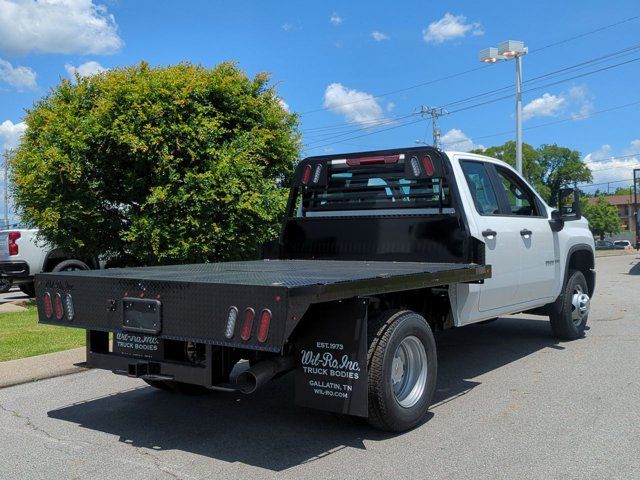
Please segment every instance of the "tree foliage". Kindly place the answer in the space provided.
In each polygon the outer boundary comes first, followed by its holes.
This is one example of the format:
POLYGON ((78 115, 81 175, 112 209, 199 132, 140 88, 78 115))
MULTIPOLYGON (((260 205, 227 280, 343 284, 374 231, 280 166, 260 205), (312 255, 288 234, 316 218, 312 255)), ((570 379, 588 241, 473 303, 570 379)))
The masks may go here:
MULTIPOLYGON (((567 185, 574 185, 575 183, 588 182, 592 180, 591 172, 587 165, 581 161, 579 152, 555 144, 549 145, 543 145, 538 148, 523 143, 523 173, 525 177, 540 194, 546 200, 552 205, 556 203, 559 189, 567 185)), ((500 159, 515 167, 515 141, 509 141, 502 145, 474 151, 474 152, 500 159)))
POLYGON ((602 237, 607 234, 612 235, 620 232, 621 228, 620 219, 616 207, 608 203, 602 195, 596 199, 594 203, 588 203, 582 208, 582 212, 589 222, 589 226, 593 234, 602 237))
POLYGON ((154 68, 143 62, 136 66, 112 70, 98 75, 62 82, 31 108, 26 114, 27 131, 12 160, 13 193, 21 219, 39 228, 44 238, 70 251, 111 257, 120 263, 143 264, 228 260, 254 256, 259 244, 278 235, 278 218, 283 212, 287 197, 286 178, 290 176, 300 150, 296 116, 285 112, 266 73, 249 78, 233 63, 223 63, 211 69, 189 64, 154 68))

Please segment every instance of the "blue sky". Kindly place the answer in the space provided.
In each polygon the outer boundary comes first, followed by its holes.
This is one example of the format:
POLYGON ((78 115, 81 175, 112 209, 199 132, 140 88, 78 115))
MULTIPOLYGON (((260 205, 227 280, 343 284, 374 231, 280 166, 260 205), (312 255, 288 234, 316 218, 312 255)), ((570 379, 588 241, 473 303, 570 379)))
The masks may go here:
MULTIPOLYGON (((525 81, 560 69, 605 56, 602 60, 524 86, 524 140, 529 144, 558 143, 580 151, 594 171, 596 183, 631 178, 633 166, 640 167, 640 103, 607 112, 600 111, 640 101, 640 67, 639 18, 566 42, 570 38, 640 15, 637 0, 611 0, 607 2, 564 1, 508 2, 499 1, 397 2, 258 2, 59 0, 0 0, 0 149, 17 143, 25 109, 75 69, 84 75, 145 60, 155 65, 189 61, 210 66, 233 59, 250 75, 268 70, 289 110, 300 113, 307 154, 412 146, 416 140, 431 140, 430 125, 415 114, 420 105, 441 106, 498 88, 509 87, 498 96, 513 94, 514 61, 502 62, 483 68, 477 57, 480 50, 506 39, 524 40, 531 51, 523 60, 525 81), (476 71, 415 88, 411 87, 472 69, 476 71), (582 78, 563 80, 584 73, 582 78), (542 47, 565 41, 554 47, 542 47)), ((446 107, 452 113, 439 119, 445 147, 460 149, 500 144, 514 137, 514 97, 476 106, 495 96, 446 107)))

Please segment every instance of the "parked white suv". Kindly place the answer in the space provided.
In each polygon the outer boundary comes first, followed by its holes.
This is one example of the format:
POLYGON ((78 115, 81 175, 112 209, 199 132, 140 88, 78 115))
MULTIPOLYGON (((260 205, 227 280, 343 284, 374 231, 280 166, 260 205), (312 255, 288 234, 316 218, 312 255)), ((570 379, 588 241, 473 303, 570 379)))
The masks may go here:
POLYGON ((35 292, 33 280, 35 274, 43 272, 56 272, 74 270, 86 270, 98 267, 98 262, 94 260, 73 258, 61 249, 53 247, 38 237, 38 229, 11 229, 0 231, 0 275, 2 279, 18 286, 22 292, 30 296, 35 296, 35 292))

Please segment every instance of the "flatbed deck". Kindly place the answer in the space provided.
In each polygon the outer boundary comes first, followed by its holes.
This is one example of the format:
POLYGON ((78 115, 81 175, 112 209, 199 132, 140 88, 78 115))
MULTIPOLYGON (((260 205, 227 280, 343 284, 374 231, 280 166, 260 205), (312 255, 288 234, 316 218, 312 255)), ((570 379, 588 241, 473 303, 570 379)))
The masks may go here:
POLYGON ((305 287, 371 280, 421 276, 435 276, 456 272, 462 276, 461 281, 476 280, 489 277, 491 267, 474 264, 406 262, 376 261, 291 260, 257 260, 251 261, 129 268, 66 272, 57 274, 61 276, 119 279, 126 280, 223 284, 248 285, 259 287, 279 286, 291 289, 298 287, 305 287))
POLYGON ((163 338, 190 340, 227 346, 256 348, 276 351, 280 349, 299 321, 312 304, 464 282, 477 282, 491 276, 491 266, 474 264, 371 261, 295 260, 258 260, 252 261, 45 273, 36 275, 36 288, 54 295, 58 292, 71 295, 74 305, 74 318, 48 318, 41 312, 41 323, 81 327, 89 330, 114 331, 127 327, 123 323, 122 302, 130 298, 156 300, 161 304, 162 314, 158 321, 157 333, 163 338), (266 307, 273 313, 272 333, 264 344, 225 339, 223 335, 227 314, 232 305, 243 311, 249 307, 259 312, 266 307))

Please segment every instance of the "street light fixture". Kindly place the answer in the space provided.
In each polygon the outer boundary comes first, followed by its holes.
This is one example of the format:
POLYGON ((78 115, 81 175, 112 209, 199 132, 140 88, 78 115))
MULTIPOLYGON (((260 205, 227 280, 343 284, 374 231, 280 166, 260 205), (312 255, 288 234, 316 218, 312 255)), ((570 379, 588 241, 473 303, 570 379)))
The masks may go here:
POLYGON ((507 40, 499 44, 498 47, 490 47, 482 50, 479 56, 481 61, 488 64, 492 64, 502 60, 516 59, 516 170, 522 175, 522 76, 522 70, 521 57, 528 53, 528 49, 522 41, 507 40))

